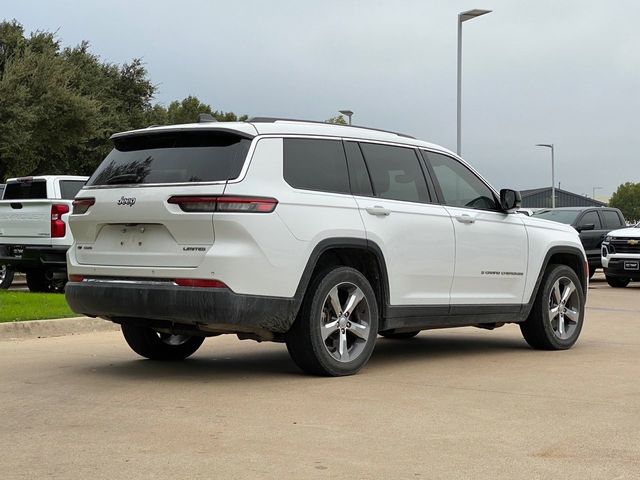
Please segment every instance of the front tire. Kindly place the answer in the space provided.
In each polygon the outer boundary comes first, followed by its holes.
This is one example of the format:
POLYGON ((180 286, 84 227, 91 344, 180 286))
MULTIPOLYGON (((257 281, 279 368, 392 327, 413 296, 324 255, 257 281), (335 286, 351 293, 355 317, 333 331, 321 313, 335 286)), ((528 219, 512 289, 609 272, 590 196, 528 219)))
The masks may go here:
POLYGON ((151 328, 133 325, 123 324, 121 326, 123 335, 127 343, 134 352, 141 356, 151 360, 170 361, 183 360, 195 353, 202 344, 204 340, 203 336, 174 335, 157 332, 151 328))
POLYGON ((628 278, 606 276, 606 280, 609 285, 614 288, 625 288, 630 283, 630 279, 628 278))
POLYGON ((334 269, 325 271, 315 276, 309 286, 298 317, 286 337, 286 345, 292 359, 305 372, 317 375, 332 376, 354 375, 367 363, 374 349, 378 326, 378 309, 374 291, 365 276, 357 270, 349 267, 339 267, 334 269))
POLYGON ((535 349, 552 350, 564 350, 572 347, 578 339, 583 324, 585 299, 584 292, 577 275, 572 269, 565 265, 550 265, 547 269, 530 314, 526 321, 520 324, 521 331, 528 344, 535 349))
POLYGON ((14 271, 10 268, 5 265, 0 265, 0 289, 6 289, 10 288, 14 278, 14 271))

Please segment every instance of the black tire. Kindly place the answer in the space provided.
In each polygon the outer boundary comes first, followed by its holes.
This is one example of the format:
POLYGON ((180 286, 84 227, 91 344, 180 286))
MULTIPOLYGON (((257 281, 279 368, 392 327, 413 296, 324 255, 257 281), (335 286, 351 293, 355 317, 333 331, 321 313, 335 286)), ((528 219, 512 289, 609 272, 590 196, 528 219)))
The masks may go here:
POLYGON ((286 337, 287 348, 294 362, 304 371, 311 374, 327 376, 342 376, 355 374, 367 363, 374 349, 378 326, 378 311, 375 293, 365 276, 357 270, 349 267, 339 267, 319 273, 313 278, 307 290, 298 317, 286 337), (334 288, 339 301, 337 307, 331 308, 334 288), (360 298, 349 310, 349 298, 360 298), (327 328, 326 332, 332 332, 323 338, 322 328, 327 328), (336 308, 340 309, 340 316, 334 312, 336 308))
MULTIPOLYGON (((520 324, 521 331, 526 341, 532 348, 546 350, 564 350, 572 347, 578 339, 583 325, 585 309, 585 298, 583 289, 578 277, 572 269, 565 265, 554 265, 548 266, 528 318, 525 322, 520 324), (567 313, 567 322, 564 313, 558 314, 552 318, 552 304, 556 295, 553 291, 557 281, 561 286, 564 281, 573 283, 575 289, 569 299, 571 303, 567 302, 557 306, 559 310, 570 311, 575 318, 574 322, 567 313), (559 327, 560 317, 565 330, 566 339, 554 330, 559 327), (553 327, 555 322, 558 327, 553 327)), ((563 297, 566 290, 557 290, 563 297)))
POLYGON ((45 270, 30 270, 26 272, 26 282, 28 287, 31 292, 42 293, 63 293, 67 280, 65 279, 48 279, 45 270))
POLYGON ((405 339, 409 339, 414 337, 420 333, 420 331, 412 331, 408 332, 390 333, 381 332, 378 334, 385 338, 389 339, 400 340, 405 339))
POLYGON ((606 280, 609 285, 614 288, 625 288, 630 283, 630 279, 628 278, 606 276, 606 280))
POLYGON ((123 335, 127 343, 134 352, 141 356, 151 360, 170 361, 181 360, 185 359, 197 351, 202 344, 205 337, 201 336, 174 335, 162 334, 150 328, 133 325, 123 324, 121 326, 123 335))
POLYGON ((14 271, 10 268, 5 265, 0 265, 0 289, 6 289, 10 288, 14 278, 14 271))
POLYGON ((591 280, 595 274, 597 269, 597 267, 593 266, 589 266, 589 280, 591 280))

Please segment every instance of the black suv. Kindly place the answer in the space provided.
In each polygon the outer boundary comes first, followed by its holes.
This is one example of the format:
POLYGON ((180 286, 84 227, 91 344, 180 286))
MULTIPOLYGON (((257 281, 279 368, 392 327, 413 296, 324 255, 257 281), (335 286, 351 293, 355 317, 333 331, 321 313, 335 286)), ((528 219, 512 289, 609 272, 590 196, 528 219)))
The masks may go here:
POLYGON ((564 207, 566 208, 545 209, 533 213, 534 217, 555 221, 571 225, 577 230, 588 258, 589 268, 589 278, 593 277, 597 268, 601 268, 601 250, 602 242, 610 231, 625 227, 626 223, 622 213, 619 209, 603 207, 564 207))

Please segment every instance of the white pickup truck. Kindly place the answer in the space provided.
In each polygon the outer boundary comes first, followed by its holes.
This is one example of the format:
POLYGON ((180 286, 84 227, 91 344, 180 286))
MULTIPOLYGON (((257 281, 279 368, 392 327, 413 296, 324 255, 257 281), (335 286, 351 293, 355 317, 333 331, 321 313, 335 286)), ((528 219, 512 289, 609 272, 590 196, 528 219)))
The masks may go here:
POLYGON ((41 292, 63 291, 67 276, 66 269, 66 251, 71 246, 73 239, 67 223, 74 197, 87 181, 88 177, 74 176, 36 176, 8 179, 0 201, 0 265, 8 281, 14 272, 25 272, 29 290, 41 292))

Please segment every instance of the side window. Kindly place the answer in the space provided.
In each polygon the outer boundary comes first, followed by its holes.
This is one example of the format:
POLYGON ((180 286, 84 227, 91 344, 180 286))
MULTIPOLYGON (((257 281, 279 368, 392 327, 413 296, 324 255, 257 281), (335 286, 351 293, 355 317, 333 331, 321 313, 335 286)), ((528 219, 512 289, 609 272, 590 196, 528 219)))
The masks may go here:
POLYGON ((602 228, 600 220, 596 211, 589 211, 584 214, 579 222, 579 226, 585 226, 583 225, 593 224, 596 231, 602 228))
POLYGON ((616 229, 624 226, 624 225, 618 214, 618 212, 610 210, 605 210, 600 212, 604 222, 604 228, 609 229, 616 229))
POLYGON ((68 180, 66 181, 62 180, 64 181, 60 181, 60 185, 61 195, 62 199, 74 199, 77 193, 81 190, 85 183, 84 181, 72 181, 68 180))
POLYGON ((344 143, 347 160, 351 190, 354 195, 368 196, 372 196, 373 194, 372 186, 362 153, 359 146, 356 142, 346 142, 344 143))
POLYGON ((489 187, 464 165, 458 161, 446 155, 431 152, 427 152, 426 155, 433 169, 436 178, 441 188, 445 204, 450 206, 461 207, 484 210, 499 210, 493 191, 489 187))
POLYGON ((430 198, 425 178, 416 153, 413 149, 376 144, 360 143, 361 148, 370 174, 375 196, 386 199, 428 203, 430 198))
POLYGON ((341 140, 308 139, 284 138, 284 177, 287 183, 294 188, 341 193, 349 193, 349 180, 344 149, 341 140))

